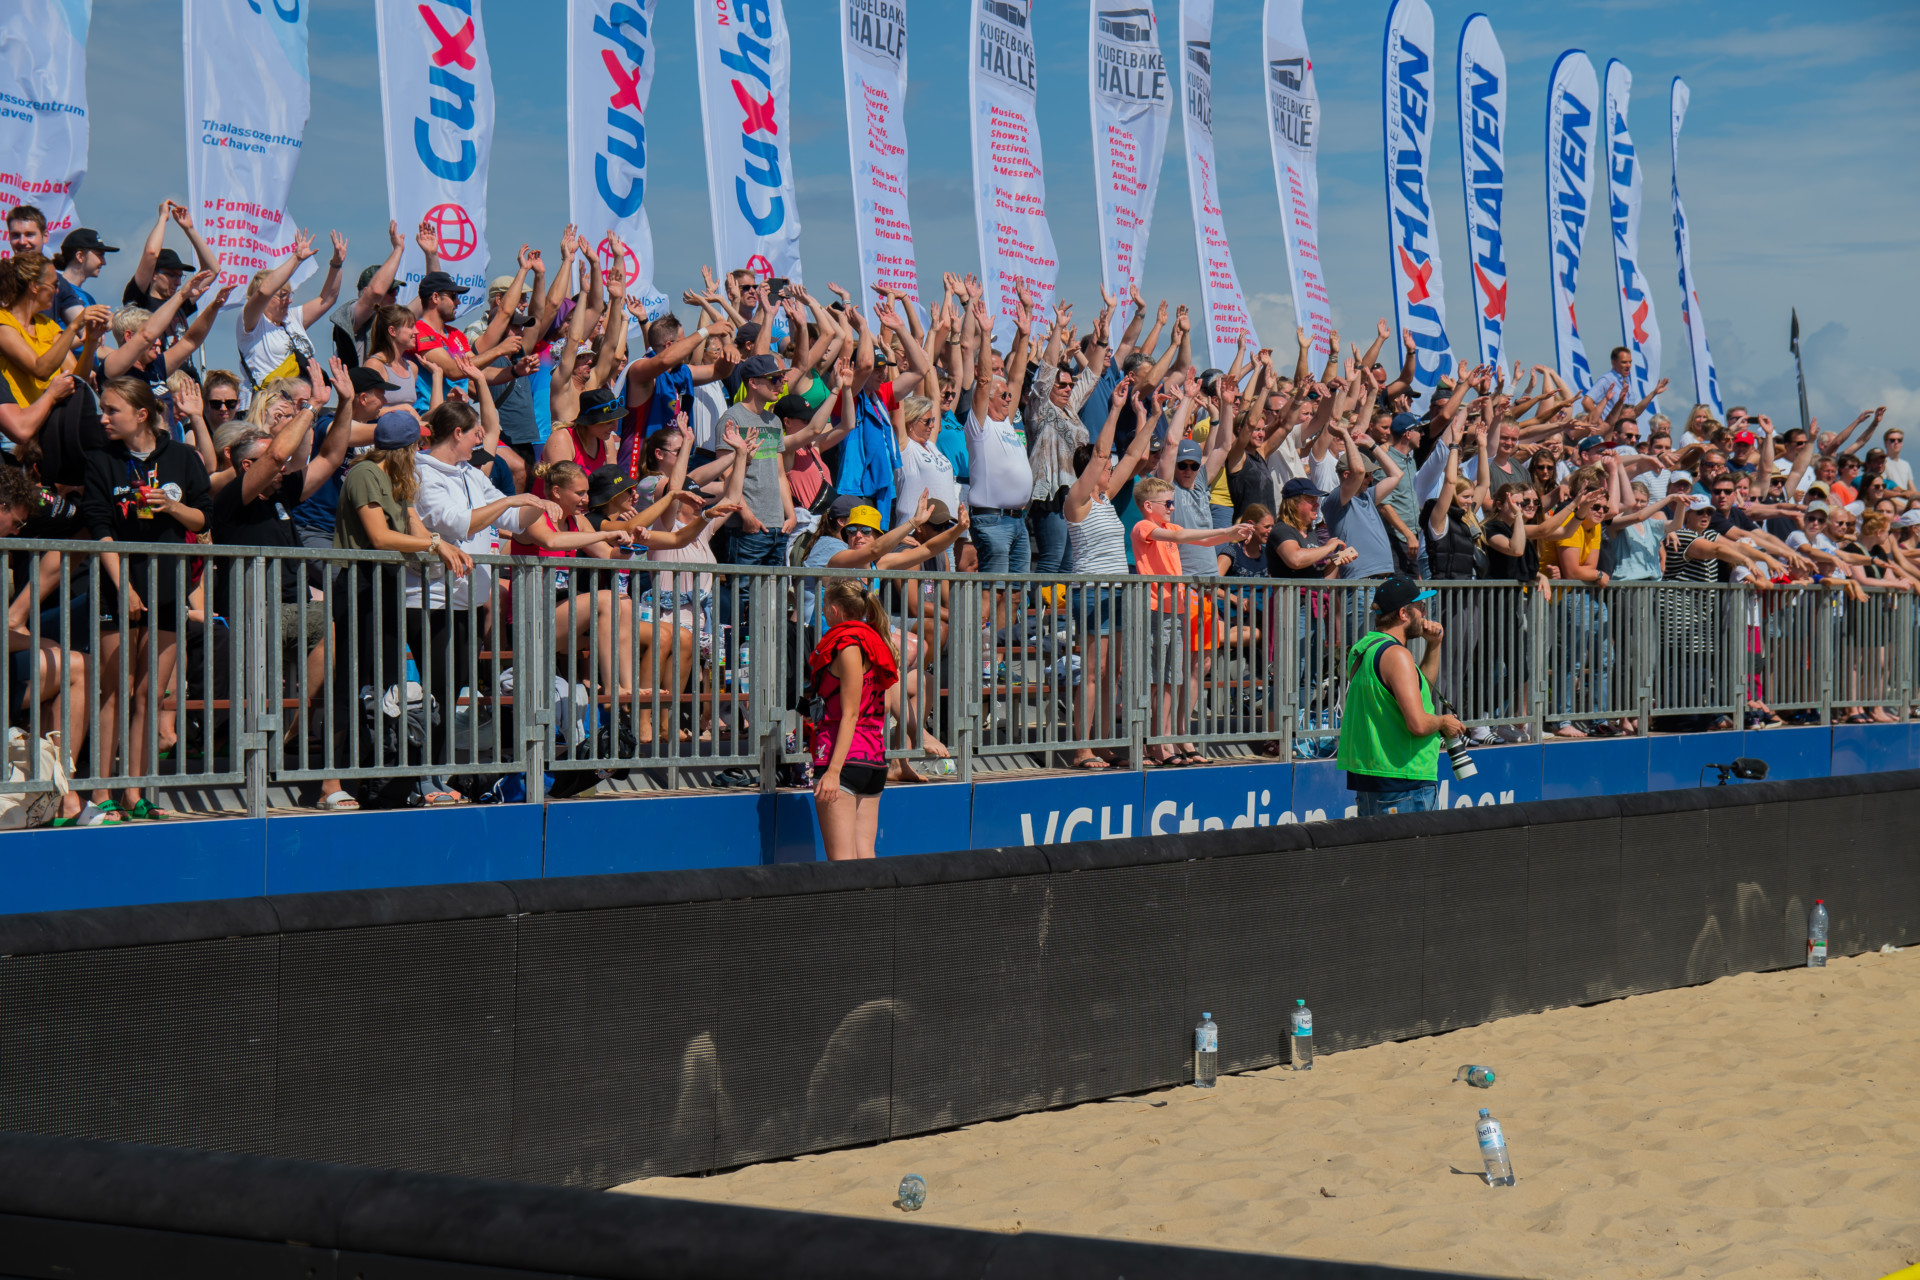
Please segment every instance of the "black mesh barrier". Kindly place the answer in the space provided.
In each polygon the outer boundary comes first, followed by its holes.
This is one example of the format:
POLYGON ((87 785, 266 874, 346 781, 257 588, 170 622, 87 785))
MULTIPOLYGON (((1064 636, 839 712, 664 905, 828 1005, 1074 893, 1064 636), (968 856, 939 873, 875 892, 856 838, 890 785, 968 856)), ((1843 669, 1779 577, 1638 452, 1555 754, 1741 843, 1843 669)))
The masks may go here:
POLYGON ((626 1178, 714 1167, 717 1054, 713 1032, 721 976, 710 947, 724 929, 725 903, 680 903, 671 905, 531 915, 520 921, 518 936, 512 1175, 533 1181, 604 1186, 626 1178))
POLYGON ((1424 903, 1421 1024, 1427 1033, 1437 1033, 1527 1011, 1527 934, 1527 839, 1524 827, 1480 831, 1455 831, 1422 838, 1427 869, 1424 903))
POLYGON ((717 1061, 715 1165, 721 1167, 882 1139, 890 1134, 895 946, 891 889, 731 902, 710 935, 693 945, 719 973, 712 1029, 717 1061))
POLYGON ((272 1152, 277 1000, 276 977, 281 938, 254 937, 7 957, 0 965, 0 1032, 0 1127, 4 1129, 260 1153, 272 1152))
POLYGON ((906 886, 895 891, 893 1069, 891 1135, 900 1136, 1022 1113, 1047 1105, 1048 1009, 1044 954, 1049 932, 1049 878, 1043 875, 1022 875, 1002 879, 906 886))
POLYGON ((1191 1078, 1193 1028, 1199 1019, 1186 986, 1187 918, 1184 902, 1186 865, 1175 863, 1072 871, 1052 876, 1044 924, 1047 984, 1044 1047, 1049 1105, 1059 1105, 1142 1090, 1191 1078))
POLYGON ((701 1172, 1176 1084, 1191 1077, 1193 1025, 1207 1011, 1219 1022, 1224 1071, 1285 1062, 1288 1013, 1306 998, 1322 1052, 1439 1032, 1494 1018, 1804 963, 1807 911, 1818 896, 1833 909, 1832 955, 1920 940, 1920 772, 913 858, 320 895, 0 918, 0 1127, 597 1188, 644 1175, 701 1172))
POLYGON ((1790 805, 1783 803, 1723 807, 1709 811, 1708 845, 1722 888, 1724 907, 1718 917, 1727 941, 1727 971, 1733 973, 1778 968, 1803 959, 1804 919, 1789 927, 1787 916, 1789 891, 1787 841, 1778 837, 1788 829, 1790 805), (1802 931, 1789 937, 1792 928, 1802 931))
POLYGON ((1817 900, 1824 899, 1829 913, 1828 955, 1846 954, 1864 949, 1867 934, 1861 888, 1859 842, 1862 838, 1861 795, 1847 794, 1795 800, 1790 805, 1788 852, 1790 893, 1787 928, 1800 939, 1803 957, 1807 932, 1806 921, 1817 900))
POLYGON ((1405 838, 1313 849, 1304 930, 1309 949, 1307 990, 1303 993, 1313 1013, 1315 1052, 1331 1052, 1419 1034, 1421 1021, 1426 883, 1422 839, 1405 838))
POLYGON ((502 1174, 509 1168, 514 1023, 514 928, 508 918, 391 925, 289 934, 281 942, 274 1151, 306 1158, 451 1173, 502 1174))
POLYGON ((1531 825, 1528 829, 1528 907, 1526 920, 1529 1009, 1541 1010, 1608 999, 1619 992, 1617 944, 1620 890, 1619 818, 1596 818, 1564 823, 1531 825))
POLYGON ((1725 974, 1725 940, 1712 904, 1720 874, 1708 838, 1709 810, 1698 810, 1622 817, 1619 842, 1619 903, 1616 938, 1618 990, 1623 994, 1636 994, 1707 981, 1725 974))

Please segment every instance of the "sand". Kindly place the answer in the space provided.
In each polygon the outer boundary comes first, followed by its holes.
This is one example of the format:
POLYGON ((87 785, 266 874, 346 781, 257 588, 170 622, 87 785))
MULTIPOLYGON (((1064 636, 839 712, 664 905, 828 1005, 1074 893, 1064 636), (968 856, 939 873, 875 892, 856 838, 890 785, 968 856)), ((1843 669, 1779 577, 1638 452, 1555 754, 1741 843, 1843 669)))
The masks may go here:
POLYGON ((642 1178, 618 1190, 844 1214, 901 1217, 893 1205, 900 1176, 917 1171, 928 1183, 927 1205, 913 1220, 1001 1231, 1039 1230, 1513 1277, 1882 1277, 1920 1261, 1920 949, 1837 960, 1826 969, 1735 976, 1697 987, 1499 1021, 1446 1035, 1322 1056, 1311 1073, 1279 1068, 1222 1078, 1216 1089, 1175 1088, 855 1149, 762 1164, 707 1178, 642 1178), (1483 1105, 1505 1125, 1519 1183, 1510 1189, 1485 1186, 1472 1126, 1483 1105), (1487 1091, 1449 1082, 1464 1062, 1494 1066, 1498 1082, 1487 1091))

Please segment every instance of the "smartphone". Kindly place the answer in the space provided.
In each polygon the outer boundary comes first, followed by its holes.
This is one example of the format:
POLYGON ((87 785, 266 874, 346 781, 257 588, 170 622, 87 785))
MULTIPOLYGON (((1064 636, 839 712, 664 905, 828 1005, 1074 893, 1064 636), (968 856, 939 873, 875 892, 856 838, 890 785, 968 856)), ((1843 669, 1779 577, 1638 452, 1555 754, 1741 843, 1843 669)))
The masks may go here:
POLYGON ((790 281, 785 278, 773 277, 766 280, 767 297, 772 301, 779 301, 785 297, 790 281))

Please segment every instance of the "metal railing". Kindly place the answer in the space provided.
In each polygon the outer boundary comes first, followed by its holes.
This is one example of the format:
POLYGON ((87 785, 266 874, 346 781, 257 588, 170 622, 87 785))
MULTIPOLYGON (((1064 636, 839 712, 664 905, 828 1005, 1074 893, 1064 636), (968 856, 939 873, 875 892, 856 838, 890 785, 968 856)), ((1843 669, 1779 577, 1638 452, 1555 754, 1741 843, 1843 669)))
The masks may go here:
MULTIPOLYGON (((102 543, 10 540, 0 561, 0 595, 13 604, 14 661, 0 666, 0 698, 14 726, 37 738, 53 734, 87 766, 70 777, 75 790, 236 790, 249 813, 265 813, 270 795, 344 782, 402 804, 408 790, 539 801, 625 781, 656 788, 800 782, 808 760, 806 659, 825 626, 818 603, 826 580, 857 576, 883 600, 903 677, 889 700, 888 758, 926 777, 1066 766, 1100 752, 1121 768, 1173 750, 1310 759, 1334 755, 1351 645, 1369 628, 1373 583, 766 568, 635 560, 477 558, 474 576, 449 583, 436 563, 382 553, 143 545, 137 553, 102 543)), ((1830 584, 1767 588, 1663 583, 1556 584, 1548 595, 1503 582, 1437 583, 1430 614, 1447 628, 1437 687, 1467 723, 1514 740, 1602 722, 1626 733, 1742 722, 1752 702, 1819 723, 1880 707, 1904 720, 1920 697, 1915 597, 1880 589, 1854 600, 1830 584)), ((25 780, 0 781, 0 793, 50 790, 31 751, 25 780)))

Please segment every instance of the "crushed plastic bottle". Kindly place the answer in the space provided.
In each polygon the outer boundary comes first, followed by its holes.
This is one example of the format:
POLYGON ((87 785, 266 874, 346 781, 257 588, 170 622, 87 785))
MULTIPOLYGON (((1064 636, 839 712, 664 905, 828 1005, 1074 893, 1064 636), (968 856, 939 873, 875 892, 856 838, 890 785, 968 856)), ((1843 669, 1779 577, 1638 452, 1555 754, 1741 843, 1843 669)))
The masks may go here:
POLYGON ((899 1207, 905 1211, 916 1211, 922 1208, 925 1202, 926 1194, 925 1180, 918 1174, 910 1173, 904 1177, 899 1185, 898 1194, 899 1207))
POLYGON ((1488 1184, 1498 1186, 1513 1186, 1515 1180, 1505 1138, 1499 1122, 1492 1117, 1488 1109, 1481 1108, 1476 1126, 1476 1133, 1485 1165, 1488 1184))
POLYGON ((1455 1082, 1464 1080, 1472 1087, 1489 1088, 1496 1080, 1494 1069, 1482 1066, 1469 1064, 1460 1066, 1454 1078, 1455 1082))
POLYGON ((1218 1027, 1213 1020, 1210 1013, 1203 1013, 1203 1017, 1194 1034, 1195 1051, 1194 1058, 1194 1087, 1211 1088, 1216 1086, 1218 1050, 1218 1027))
POLYGON ((1808 952, 1807 967, 1825 967, 1827 958, 1827 943, 1829 918, 1823 900, 1817 900, 1809 919, 1808 952))
POLYGON ((1303 998, 1296 1000, 1296 1008, 1290 1016, 1291 1056, 1292 1069, 1296 1071, 1309 1070, 1313 1067, 1312 1015, 1303 998))

